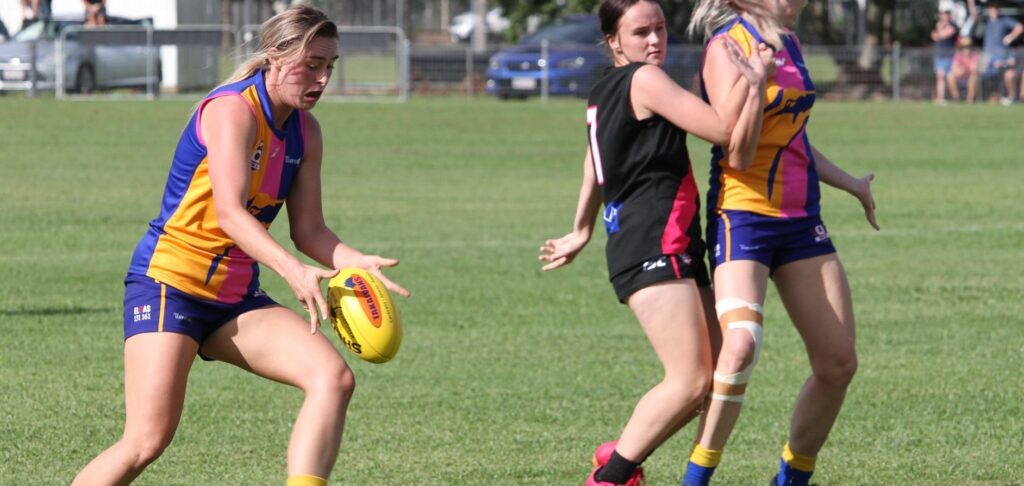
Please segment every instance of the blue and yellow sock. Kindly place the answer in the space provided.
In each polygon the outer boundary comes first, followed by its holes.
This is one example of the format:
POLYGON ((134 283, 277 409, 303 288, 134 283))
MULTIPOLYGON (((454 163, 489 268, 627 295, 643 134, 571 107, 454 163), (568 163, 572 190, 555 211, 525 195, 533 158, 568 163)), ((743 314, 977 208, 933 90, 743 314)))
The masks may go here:
POLYGON ((717 466, 720 462, 722 451, 706 449, 698 443, 694 448, 687 466, 686 472, 682 481, 681 486, 707 486, 717 466))
POLYGON ((288 478, 285 486, 327 486, 327 480, 318 476, 310 475, 296 475, 288 478))
POLYGON ((793 452, 787 442, 784 447, 780 464, 779 472, 776 476, 775 481, 776 486, 807 486, 815 468, 816 457, 806 456, 793 452))

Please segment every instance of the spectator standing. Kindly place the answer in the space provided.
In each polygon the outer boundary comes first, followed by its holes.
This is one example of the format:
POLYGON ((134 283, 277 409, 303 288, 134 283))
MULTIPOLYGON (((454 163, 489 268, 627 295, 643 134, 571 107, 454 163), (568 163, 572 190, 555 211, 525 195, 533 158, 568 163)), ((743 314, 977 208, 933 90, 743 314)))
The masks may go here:
POLYGON ((983 73, 984 78, 1002 77, 1006 92, 1000 100, 1001 105, 1011 105, 1016 97, 1016 64, 1013 53, 1009 47, 1012 43, 1024 30, 1024 26, 1016 20, 1010 17, 1000 15, 999 4, 995 2, 990 2, 986 10, 985 34, 983 40, 983 58, 985 66, 983 73))
POLYGON ((101 26, 106 25, 107 18, 105 8, 106 0, 83 0, 86 17, 86 25, 97 26, 101 26))
POLYGON ((49 18, 51 13, 51 0, 21 0, 23 15, 23 26, 28 24, 37 20, 45 20, 49 18))
POLYGON ((935 104, 945 104, 945 93, 946 79, 951 71, 956 39, 959 28, 951 19, 951 6, 943 3, 940 8, 939 17, 931 34, 931 38, 935 45, 934 61, 935 77, 935 104))

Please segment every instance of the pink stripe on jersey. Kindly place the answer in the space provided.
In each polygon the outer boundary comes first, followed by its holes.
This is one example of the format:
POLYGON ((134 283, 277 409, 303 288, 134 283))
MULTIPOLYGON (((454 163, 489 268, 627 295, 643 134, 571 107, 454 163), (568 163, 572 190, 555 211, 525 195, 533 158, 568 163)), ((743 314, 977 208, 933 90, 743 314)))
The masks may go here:
POLYGON ((677 191, 667 223, 661 239, 662 253, 668 255, 685 253, 691 240, 686 233, 698 211, 698 206, 696 201, 698 190, 693 178, 692 170, 688 170, 677 191))
POLYGON ((269 157, 265 160, 267 164, 259 191, 270 196, 271 198, 276 199, 280 198, 281 182, 281 178, 284 167, 285 151, 284 142, 274 137, 270 137, 269 157))
POLYGON ((798 69, 794 60, 786 48, 782 48, 774 56, 778 65, 780 59, 782 64, 777 67, 774 78, 777 85, 784 87, 792 87, 801 88, 804 86, 805 80, 798 69))
POLYGON ((233 264, 227 266, 228 270, 217 294, 217 301, 226 302, 239 302, 246 294, 253 275, 253 271, 251 263, 252 259, 240 249, 237 247, 233 247, 228 250, 228 258, 234 260, 233 264), (247 262, 251 264, 244 264, 247 262))
POLYGON ((806 206, 807 197, 808 169, 806 162, 810 157, 803 142, 803 129, 801 129, 787 150, 784 151, 781 162, 782 203, 779 209, 781 217, 802 217, 807 215, 806 206))

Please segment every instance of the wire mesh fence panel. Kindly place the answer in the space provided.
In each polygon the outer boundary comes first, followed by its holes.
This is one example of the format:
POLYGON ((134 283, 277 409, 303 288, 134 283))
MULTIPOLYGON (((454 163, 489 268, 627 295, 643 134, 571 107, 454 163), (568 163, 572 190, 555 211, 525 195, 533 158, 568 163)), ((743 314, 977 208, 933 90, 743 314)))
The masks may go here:
MULTIPOLYGON (((335 63, 334 71, 325 92, 325 100, 359 99, 396 100, 403 101, 409 97, 409 58, 410 44, 403 30, 392 26, 338 26, 338 59, 335 63)), ((239 50, 244 58, 252 55, 259 45, 258 33, 260 25, 247 25, 242 28, 239 37, 244 42, 239 50)))
POLYGON ((499 49, 491 48, 481 52, 476 52, 470 47, 462 45, 437 46, 413 45, 409 55, 411 92, 418 95, 437 94, 481 94, 484 90, 484 84, 489 59, 499 49))
POLYGON ((409 43, 403 31, 395 27, 370 27, 340 27, 339 32, 339 58, 335 68, 335 72, 325 93, 328 97, 343 98, 372 98, 405 100, 409 95, 408 59, 409 43))
MULTIPOLYGON (((492 96, 504 99, 563 97, 584 98, 611 63, 605 47, 590 43, 546 43, 539 45, 493 45, 479 52, 468 45, 411 44, 402 29, 390 26, 341 26, 338 39, 339 57, 324 99, 350 99, 406 100, 409 96, 453 95, 492 96)), ((16 60, 0 58, 0 90, 54 90, 59 98, 67 95, 129 98, 204 93, 217 86, 258 47, 258 25, 247 25, 235 31, 231 26, 186 26, 170 29, 155 29, 150 25, 118 25, 101 29, 69 25, 51 45, 41 41, 35 45, 35 55, 16 60)), ((936 98, 935 50, 931 47, 907 47, 843 45, 839 46, 803 45, 804 66, 813 82, 819 99, 912 101, 936 98)), ((671 42, 663 67, 682 87, 699 93, 699 71, 703 56, 702 46, 671 42)), ((997 101, 1008 95, 1003 77, 1006 70, 986 70, 984 55, 979 52, 975 100, 997 101)), ((1024 47, 1016 51, 1017 71, 1024 65, 1024 47)), ((958 95, 967 85, 967 76, 956 79, 958 95)))
POLYGON ((234 44, 234 32, 228 28, 219 26, 181 26, 171 29, 155 29, 150 26, 115 25, 102 28, 68 26, 60 35, 54 49, 53 89, 58 97, 98 97, 118 99, 129 99, 141 97, 155 98, 159 94, 206 92, 213 88, 233 67, 232 63, 223 61, 224 38, 234 44))

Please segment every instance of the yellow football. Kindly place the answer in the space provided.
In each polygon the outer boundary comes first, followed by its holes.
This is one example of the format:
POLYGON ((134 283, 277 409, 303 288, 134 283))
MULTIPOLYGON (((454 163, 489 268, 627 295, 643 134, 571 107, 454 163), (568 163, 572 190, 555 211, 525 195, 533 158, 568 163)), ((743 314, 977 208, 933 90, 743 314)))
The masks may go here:
POLYGON ((391 296, 381 281, 371 273, 359 268, 344 268, 328 282, 328 302, 332 324, 339 338, 351 352, 361 359, 374 363, 384 363, 393 358, 398 351, 402 341, 403 334, 399 314, 391 296))

